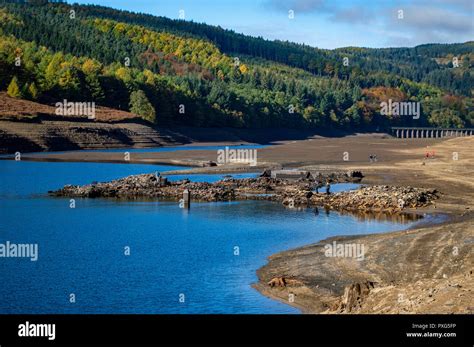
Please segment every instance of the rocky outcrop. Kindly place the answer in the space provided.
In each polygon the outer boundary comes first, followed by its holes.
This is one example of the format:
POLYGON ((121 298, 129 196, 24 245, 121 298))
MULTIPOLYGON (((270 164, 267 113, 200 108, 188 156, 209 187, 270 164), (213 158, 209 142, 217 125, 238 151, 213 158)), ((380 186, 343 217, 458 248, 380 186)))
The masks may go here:
POLYGON ((323 206, 328 209, 352 211, 375 211, 396 212, 408 208, 415 208, 425 206, 429 204, 438 197, 436 190, 407 187, 381 186, 361 187, 360 189, 332 194, 314 193, 315 186, 318 182, 308 179, 296 180, 288 180, 265 177, 242 179, 227 178, 214 183, 200 182, 192 182, 187 179, 171 183, 167 178, 153 174, 143 174, 103 183, 95 183, 83 186, 76 186, 68 185, 59 190, 50 192, 50 195, 59 196, 96 198, 100 197, 129 199, 148 198, 180 200, 185 190, 190 190, 192 200, 205 201, 256 200, 278 201, 289 207, 306 206, 323 206))
POLYGON ((435 200, 439 198, 437 190, 431 189, 404 187, 388 186, 365 186, 355 190, 341 192, 333 194, 315 193, 296 187, 292 189, 287 189, 282 195, 281 199, 283 204, 290 207, 301 206, 323 206, 329 209, 352 211, 377 211, 393 212, 400 211, 406 208, 415 208, 424 207, 430 204, 435 200))
POLYGON ((295 279, 291 279, 283 277, 274 277, 276 278, 272 278, 267 284, 271 287, 284 287, 291 286, 302 285, 302 282, 295 279))
POLYGON ((356 190, 343 192, 331 195, 314 195, 311 202, 316 205, 320 204, 332 209, 352 211, 386 211, 391 212, 400 211, 406 208, 418 208, 427 206, 440 197, 435 189, 431 189, 408 187, 402 187, 382 185, 382 186, 372 186, 362 187, 356 190))
POLYGON ((98 197, 111 198, 131 199, 144 198, 170 199, 179 200, 186 189, 191 192, 191 196, 194 200, 211 201, 227 201, 236 199, 232 187, 219 186, 204 182, 192 182, 186 179, 178 182, 171 182, 166 178, 153 174, 131 176, 110 182, 92 184, 83 186, 66 185, 61 190, 49 192, 50 195, 57 196, 96 198, 98 197))
POLYGON ((311 172, 311 177, 317 182, 321 185, 327 183, 353 182, 356 183, 361 182, 364 176, 361 171, 353 171, 343 172, 339 171, 333 172, 321 172, 317 171, 315 172, 311 172))
POLYGON ((213 161, 208 161, 203 163, 203 167, 216 167, 217 165, 217 163, 213 161))
POLYGON ((280 170, 265 169, 260 175, 259 177, 266 178, 272 177, 274 178, 296 180, 307 180, 313 182, 317 185, 321 186, 327 182, 331 183, 352 182, 360 182, 364 176, 361 171, 335 172, 322 172, 318 171, 298 170, 290 170, 278 169, 280 170))
POLYGON ((350 178, 355 179, 362 180, 362 179, 364 176, 361 171, 349 171, 347 174, 350 178))
POLYGON ((370 281, 367 281, 359 283, 354 283, 346 287, 339 306, 338 308, 338 312, 343 313, 349 313, 357 309, 360 309, 365 298, 367 298, 372 289, 374 289, 377 283, 370 281))

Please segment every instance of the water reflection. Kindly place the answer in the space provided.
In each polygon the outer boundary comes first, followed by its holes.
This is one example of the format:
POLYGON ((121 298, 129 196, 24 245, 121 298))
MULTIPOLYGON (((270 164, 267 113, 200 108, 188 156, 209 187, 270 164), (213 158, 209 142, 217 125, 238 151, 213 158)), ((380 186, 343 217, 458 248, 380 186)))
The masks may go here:
POLYGON ((422 220, 424 216, 418 213, 411 213, 407 212, 397 213, 377 212, 369 211, 346 211, 332 210, 328 208, 322 207, 316 207, 296 206, 294 207, 286 207, 287 209, 299 211, 306 211, 311 210, 315 216, 320 216, 318 215, 324 214, 328 216, 332 213, 336 213, 342 216, 350 216, 355 217, 357 221, 364 222, 368 221, 389 222, 401 224, 406 224, 422 220))
MULTIPOLYGON (((360 222, 373 220, 378 221, 386 221, 396 223, 405 224, 423 219, 422 215, 415 213, 396 213, 374 212, 366 212, 368 211, 361 212, 339 211, 337 212, 341 215, 350 215, 356 218, 360 222)), ((329 210, 326 211, 329 213, 329 210)))

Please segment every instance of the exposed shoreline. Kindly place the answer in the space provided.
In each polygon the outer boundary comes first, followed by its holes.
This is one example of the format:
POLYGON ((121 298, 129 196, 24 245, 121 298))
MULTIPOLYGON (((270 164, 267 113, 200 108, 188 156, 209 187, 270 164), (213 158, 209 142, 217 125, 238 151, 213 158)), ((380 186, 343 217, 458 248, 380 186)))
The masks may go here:
MULTIPOLYGON (((342 235, 332 236, 311 244, 273 254, 267 259, 267 263, 257 270, 258 281, 251 286, 265 296, 272 299, 299 309, 301 314, 326 314, 349 313, 355 313, 355 312, 337 311, 340 307, 342 295, 328 295, 323 299, 319 296, 324 296, 325 292, 328 288, 322 288, 322 293, 318 294, 314 293, 293 276, 281 276, 271 277, 272 267, 278 268, 273 262, 281 260, 285 262, 299 252, 305 252, 312 249, 317 249, 323 251, 324 245, 330 244, 335 241, 339 243, 354 243, 368 237, 382 235, 395 238, 405 233, 418 231, 423 228, 448 226, 455 222, 456 217, 448 213, 436 212, 436 214, 445 217, 441 220, 425 219, 427 212, 417 210, 411 211, 406 211, 406 214, 410 212, 421 217, 420 221, 415 221, 414 224, 405 229, 394 231, 371 234, 355 235, 342 235), (272 280, 276 278, 284 278, 289 283, 283 288, 268 287, 268 279, 272 280), (296 300, 297 295, 301 295, 301 300, 296 300), (294 295, 290 302, 290 294, 294 295)), ((338 289, 341 294, 346 287, 338 285, 338 289)), ((385 312, 357 312, 358 313, 375 313, 379 314, 385 312)), ((410 313, 401 311, 399 313, 410 313)), ((319 287, 319 283, 315 286, 319 287)))
MULTIPOLYGON (((257 271, 259 282, 253 285, 262 294, 298 308, 305 313, 473 313, 474 304, 468 300, 474 288, 472 271, 474 267, 473 252, 474 231, 472 227, 474 220, 474 183, 472 178, 474 154, 474 138, 407 140, 392 139, 377 135, 365 135, 326 139, 314 138, 301 141, 290 141, 259 150, 259 165, 255 167, 232 165, 213 167, 198 167, 188 170, 181 170, 165 173, 170 174, 253 172, 269 167, 277 168, 288 167, 319 171, 338 171, 361 170, 365 176, 363 183, 372 185, 411 186, 438 190, 443 194, 432 207, 415 209, 416 213, 442 213, 448 216, 447 220, 440 223, 426 222, 404 231, 358 236, 343 236, 335 237, 310 245, 272 255, 268 263, 257 271), (333 241, 342 242, 363 243, 367 249, 366 258, 360 262, 353 259, 331 258, 325 257, 322 248, 325 242, 333 241), (436 152, 436 158, 432 160, 423 160, 427 146, 436 152), (367 154, 376 153, 380 160, 376 163, 368 163, 367 154), (350 152, 351 160, 347 162, 342 160, 342 154, 346 151, 350 152), (282 280, 272 287, 267 284, 274 279, 282 280), (453 153, 459 153, 459 160, 453 161, 453 153), (289 294, 293 295, 294 302, 289 302, 289 294)), ((155 164, 159 163, 175 165, 180 161, 195 164, 215 160, 215 151, 194 150, 188 151, 149 153, 133 153, 130 163, 155 164)), ((70 152, 41 155, 37 160, 96 162, 123 162, 123 153, 96 153, 70 152)), ((24 160, 30 160, 26 154, 24 160)))
MULTIPOLYGON (((472 223, 473 214, 463 216, 450 216, 447 220, 440 223, 426 223, 422 226, 417 225, 406 230, 386 233, 357 236, 340 236, 332 237, 310 245, 272 255, 268 263, 257 271, 259 281, 252 286, 266 296, 297 308, 306 314, 323 313, 328 314, 347 313, 380 314, 419 313, 472 314, 474 310, 471 299, 473 286, 472 273, 472 257, 469 250, 460 250, 456 256, 457 266, 453 268, 450 264, 441 264, 439 260, 429 258, 439 267, 435 268, 422 260, 418 265, 425 267, 410 270, 411 266, 407 261, 417 257, 416 252, 421 257, 429 255, 432 250, 424 244, 425 240, 438 244, 440 239, 445 242, 440 235, 448 228, 459 233, 460 239, 449 238, 449 243, 456 239, 458 245, 472 240, 472 229, 468 237, 462 234, 472 223), (324 256, 324 244, 339 243, 352 243, 363 242, 369 248, 385 252, 382 256, 369 253, 363 266, 344 259, 337 259, 331 264, 327 264, 334 260, 324 256), (401 251, 398 247, 395 252, 386 252, 395 244, 408 242, 409 238, 416 238, 415 245, 406 243, 417 250, 409 253, 401 251), (282 277, 286 279, 286 286, 268 287, 268 281, 282 277), (316 271, 309 273, 301 273, 301 268, 318 267, 316 271), (399 265, 403 270, 386 271, 387 267, 399 265), (382 261, 386 262, 390 262, 381 268, 378 262, 382 261), (303 261, 310 256, 312 261, 303 261), (290 294, 294 301, 290 301, 290 294)), ((444 252, 444 261, 448 261, 449 252, 444 252)))
POLYGON ((406 230, 372 235, 331 237, 314 244, 278 253, 269 257, 268 263, 257 271, 259 281, 252 286, 266 296, 300 309, 304 313, 362 313, 366 314, 423 313, 474 313, 474 305, 471 298, 474 287, 473 275, 474 265, 473 253, 474 227, 472 179, 467 173, 472 169, 472 138, 464 141, 450 140, 437 146, 440 152, 464 147, 465 167, 455 174, 452 163, 447 169, 430 168, 428 173, 418 169, 420 164, 410 161, 403 163, 403 173, 387 175, 385 170, 373 174, 365 183, 381 183, 404 184, 412 179, 406 175, 422 176, 424 182, 428 179, 431 185, 441 190, 444 194, 434 207, 418 209, 418 213, 441 213, 447 216, 446 220, 439 222, 425 221, 406 230), (364 244, 367 250, 366 258, 361 262, 346 258, 331 258, 324 255, 324 245, 334 241, 341 243, 364 244), (433 178, 436 173, 442 177, 433 178))

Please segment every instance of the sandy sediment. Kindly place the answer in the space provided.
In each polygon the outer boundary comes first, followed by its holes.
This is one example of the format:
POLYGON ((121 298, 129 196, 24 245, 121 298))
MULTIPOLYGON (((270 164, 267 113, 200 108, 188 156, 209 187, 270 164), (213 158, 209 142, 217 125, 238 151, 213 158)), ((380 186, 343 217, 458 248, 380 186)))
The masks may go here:
POLYGON ((300 308, 307 313, 473 313, 473 274, 472 243, 474 239, 474 232, 472 228, 472 212, 451 220, 446 224, 393 233, 351 237, 335 237, 316 244, 270 256, 269 263, 258 271, 259 282, 254 286, 264 294, 300 308), (364 245, 364 260, 348 257, 327 256, 327 245, 335 245, 364 245), (272 281, 281 278, 291 280, 292 284, 272 286, 272 281))
MULTIPOLYGON (((473 175, 474 139, 470 138, 445 140, 429 149, 435 150, 437 157, 433 160, 414 159, 396 160, 389 166, 383 164, 360 168, 369 174, 367 180, 373 183, 410 184, 420 186, 429 186, 442 191, 441 198, 435 204, 420 210, 427 213, 444 212, 448 214, 448 220, 440 224, 419 226, 406 231, 362 236, 335 237, 316 244, 284 252, 271 256, 267 265, 258 270, 259 282, 254 285, 263 294, 299 308, 306 313, 474 313, 474 282, 473 278, 474 264, 474 225, 473 200, 474 188, 473 175), (326 252, 335 241, 339 245, 364 246, 364 256, 363 260, 348 256, 333 256, 326 252)), ((406 158, 413 154, 407 149, 406 158)), ((404 154, 404 150, 399 150, 398 155, 404 154)))

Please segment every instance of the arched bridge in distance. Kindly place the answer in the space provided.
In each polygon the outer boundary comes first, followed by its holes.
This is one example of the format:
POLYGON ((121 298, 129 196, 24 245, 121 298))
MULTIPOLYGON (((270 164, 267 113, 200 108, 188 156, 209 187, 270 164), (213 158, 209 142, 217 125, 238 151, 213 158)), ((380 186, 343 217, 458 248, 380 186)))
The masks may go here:
POLYGON ((466 128, 462 129, 452 128, 441 128, 419 127, 391 127, 391 132, 395 137, 400 138, 437 138, 454 137, 473 136, 474 128, 466 128))

